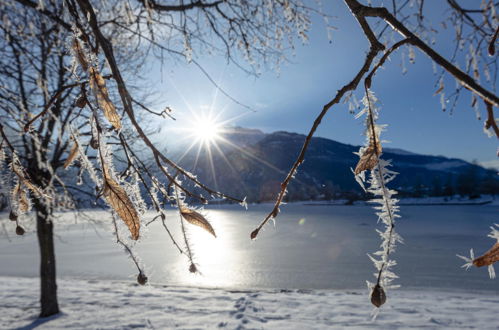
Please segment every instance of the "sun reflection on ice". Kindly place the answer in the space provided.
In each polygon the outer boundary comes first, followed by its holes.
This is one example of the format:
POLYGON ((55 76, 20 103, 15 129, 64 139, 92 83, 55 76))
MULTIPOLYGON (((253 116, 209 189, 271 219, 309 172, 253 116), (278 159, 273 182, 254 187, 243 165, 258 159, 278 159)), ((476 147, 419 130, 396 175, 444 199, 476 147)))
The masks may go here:
POLYGON ((189 286, 210 287, 230 287, 237 286, 239 282, 237 273, 227 271, 234 268, 228 266, 237 261, 236 256, 232 253, 233 249, 234 240, 225 220, 223 212, 211 211, 204 211, 218 236, 216 238, 206 231, 201 228, 193 226, 187 226, 188 237, 190 242, 198 272, 193 274, 188 271, 189 265, 187 258, 180 258, 175 266, 176 270, 175 275, 181 283, 189 286))

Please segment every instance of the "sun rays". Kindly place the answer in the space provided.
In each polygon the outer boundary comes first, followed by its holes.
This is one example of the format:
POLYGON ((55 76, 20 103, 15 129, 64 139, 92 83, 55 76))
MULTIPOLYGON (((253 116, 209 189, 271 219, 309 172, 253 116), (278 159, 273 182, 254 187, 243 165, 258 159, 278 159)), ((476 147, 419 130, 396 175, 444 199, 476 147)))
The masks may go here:
POLYGON ((201 144, 209 148, 212 144, 215 145, 220 138, 223 130, 222 123, 218 122, 215 117, 208 115, 201 114, 203 115, 197 116, 193 119, 191 127, 187 127, 188 133, 193 139, 193 144, 201 144))
MULTIPOLYGON (((169 79, 170 87, 174 90, 182 104, 176 107, 176 123, 163 130, 166 145, 169 145, 169 149, 177 153, 176 161, 186 167, 190 172, 196 172, 201 167, 205 169, 202 175, 204 180, 208 179, 216 190, 220 190, 218 183, 221 174, 232 176, 245 188, 245 184, 238 166, 233 153, 239 154, 252 162, 259 163, 281 174, 283 172, 272 164, 255 153, 255 149, 248 146, 254 142, 251 138, 247 141, 243 134, 249 134, 247 130, 237 128, 249 114, 255 115, 255 109, 241 111, 239 107, 234 108, 232 103, 220 99, 220 92, 216 87, 210 95, 199 89, 193 90, 187 95, 178 88, 176 81, 169 79)), ((221 72, 217 80, 217 85, 223 85, 225 72, 221 72)))

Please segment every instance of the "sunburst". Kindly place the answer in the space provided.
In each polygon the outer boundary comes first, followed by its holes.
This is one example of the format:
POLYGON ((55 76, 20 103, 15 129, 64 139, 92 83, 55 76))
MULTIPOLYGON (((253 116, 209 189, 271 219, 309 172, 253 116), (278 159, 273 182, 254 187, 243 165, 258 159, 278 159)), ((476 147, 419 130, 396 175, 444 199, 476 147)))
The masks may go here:
POLYGON ((222 123, 217 121, 214 117, 207 115, 202 115, 193 119, 191 127, 188 127, 187 130, 189 135, 194 138, 194 143, 202 144, 208 147, 212 145, 217 143, 218 140, 220 140, 223 129, 222 128, 222 123))

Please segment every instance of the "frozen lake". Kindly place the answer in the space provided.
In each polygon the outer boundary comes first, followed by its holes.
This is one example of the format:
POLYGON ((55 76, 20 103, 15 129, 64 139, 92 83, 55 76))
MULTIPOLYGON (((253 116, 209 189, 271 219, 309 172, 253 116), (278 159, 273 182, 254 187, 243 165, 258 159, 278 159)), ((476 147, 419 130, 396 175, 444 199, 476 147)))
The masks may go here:
MULTIPOLYGON (((364 289, 366 280, 373 280, 374 267, 366 255, 377 250, 380 240, 374 229, 378 226, 372 208, 365 206, 308 206, 293 204, 283 206, 275 229, 270 223, 254 242, 249 239, 249 234, 272 207, 268 205, 250 205, 247 212, 238 206, 212 206, 204 210, 218 235, 216 239, 207 233, 192 226, 188 227, 200 274, 189 274, 187 259, 176 250, 159 222, 149 225, 137 247, 138 253, 144 263, 151 282, 171 285, 234 288, 364 289)), ((403 206, 397 229, 406 242, 399 246, 393 257, 399 263, 393 269, 400 278, 393 283, 410 288, 431 288, 447 290, 488 290, 499 293, 499 282, 488 278, 488 270, 475 268, 465 271, 459 267, 464 263, 455 254, 468 255, 472 247, 478 256, 491 247, 494 241, 486 237, 493 223, 498 223, 499 207, 494 205, 478 206, 403 206)), ((56 225, 56 249, 58 276, 71 278, 129 280, 135 278, 137 271, 120 246, 116 244, 110 230, 110 215, 105 212, 87 212, 90 218, 108 225, 91 225, 82 218, 78 224, 56 225)), ((24 237, 10 236, 10 241, 5 237, 0 238, 0 276, 38 276, 38 254, 36 236, 32 228, 24 237)), ((176 238, 181 242, 177 215, 173 210, 167 212, 167 221, 176 238)), ((74 222, 74 217, 66 213, 64 222, 74 222)), ((13 230, 12 224, 5 221, 6 226, 13 230)))

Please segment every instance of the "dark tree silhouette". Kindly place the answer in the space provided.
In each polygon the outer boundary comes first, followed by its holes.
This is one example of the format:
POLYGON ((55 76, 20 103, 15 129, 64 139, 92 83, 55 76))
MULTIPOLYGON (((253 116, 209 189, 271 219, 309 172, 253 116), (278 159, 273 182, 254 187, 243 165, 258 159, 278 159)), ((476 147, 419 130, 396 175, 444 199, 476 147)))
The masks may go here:
POLYGON ((209 2, 199 1, 164 4, 155 1, 23 0, 3 1, 0 11, 3 23, 1 27, 0 74, 0 126, 3 167, 2 186, 4 195, 10 195, 11 220, 16 221, 18 234, 24 233, 20 217, 32 208, 35 212, 41 257, 41 317, 58 313, 55 259, 53 239, 53 212, 62 208, 74 208, 71 192, 76 189, 81 193, 89 192, 74 185, 73 177, 60 173, 66 168, 76 167, 79 178, 95 186, 96 195, 108 203, 115 217, 123 220, 115 223, 117 241, 129 252, 138 269, 138 282, 144 284, 148 279, 133 253, 132 242, 140 237, 141 215, 145 209, 141 193, 148 199, 174 245, 190 259, 190 271, 196 271, 187 235, 183 236, 185 249, 181 248, 166 226, 163 200, 178 205, 182 230, 184 221, 210 227, 182 202, 184 196, 205 203, 209 201, 201 193, 242 203, 242 199, 227 196, 199 182, 195 175, 187 172, 156 147, 139 119, 142 114, 170 118, 169 107, 162 111, 151 110, 141 98, 144 93, 133 88, 136 82, 130 80, 148 55, 176 57, 195 63, 198 53, 208 52, 222 54, 243 68, 233 53, 239 53, 247 60, 249 72, 256 72, 263 63, 277 63, 282 60, 282 51, 294 41, 287 36, 294 34, 304 38, 309 24, 307 8, 296 1, 217 1, 209 2), (118 156, 125 159, 125 170, 119 173, 114 169, 118 156), (118 226, 126 226, 131 238, 119 236, 118 226))

